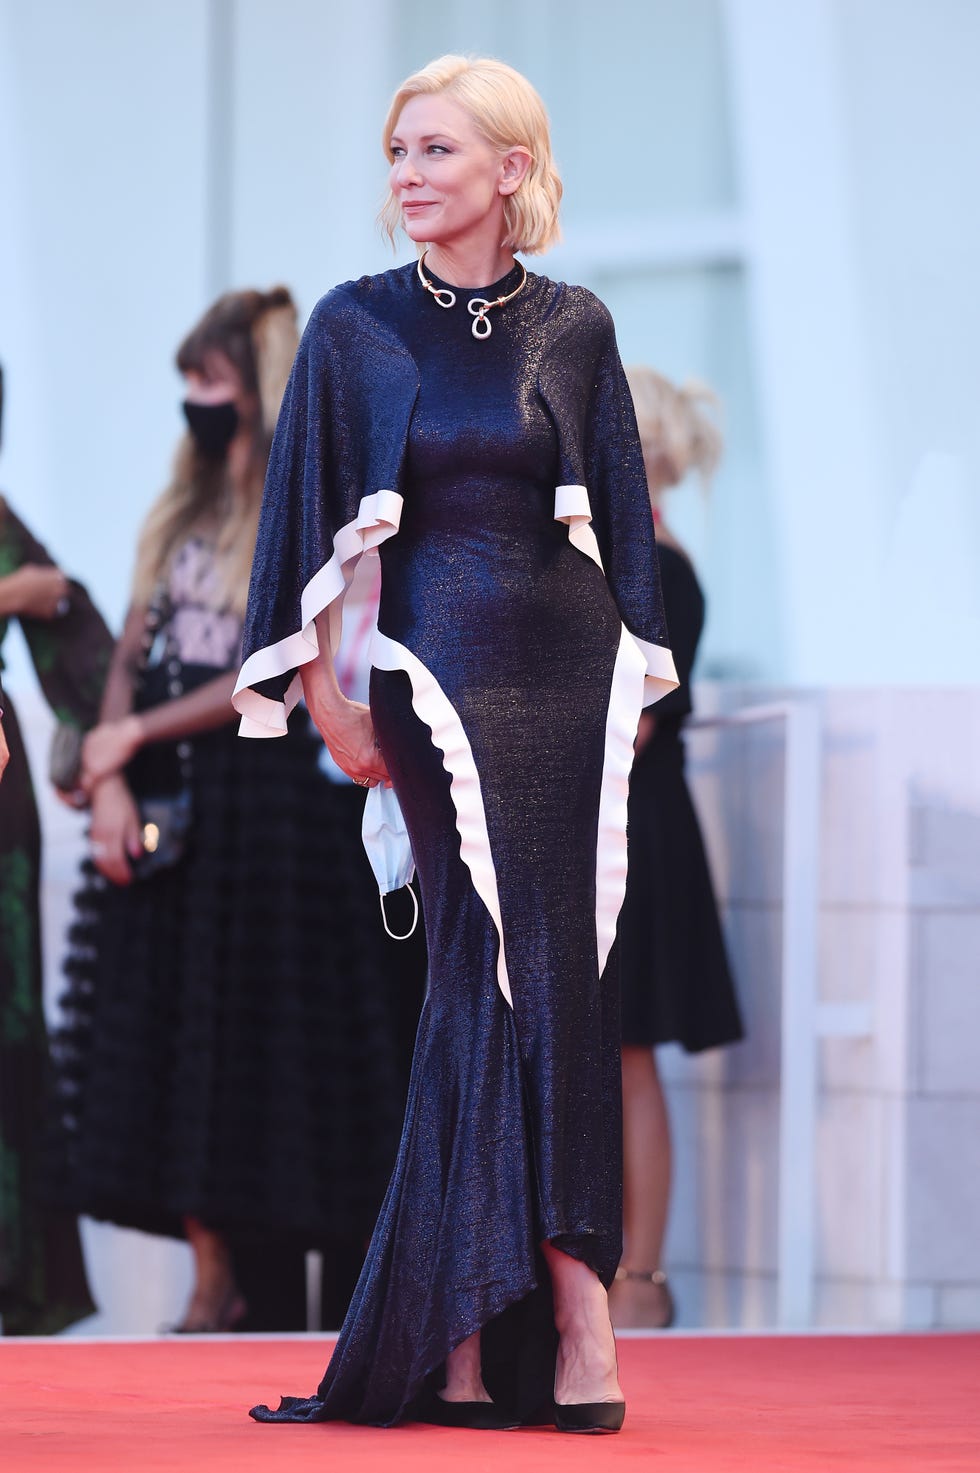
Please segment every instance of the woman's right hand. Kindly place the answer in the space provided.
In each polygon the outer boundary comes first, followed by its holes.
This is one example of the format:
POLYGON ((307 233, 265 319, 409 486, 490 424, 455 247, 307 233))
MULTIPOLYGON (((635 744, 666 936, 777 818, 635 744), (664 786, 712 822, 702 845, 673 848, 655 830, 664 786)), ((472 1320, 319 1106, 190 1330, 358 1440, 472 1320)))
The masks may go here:
POLYGON ((142 730, 139 716, 131 714, 116 721, 102 721, 86 734, 82 748, 82 766, 80 786, 85 793, 90 793, 104 780, 120 772, 131 760, 140 748, 142 737, 142 730))
POLYGON ((312 712, 314 721, 328 749, 340 768, 360 786, 371 787, 380 783, 390 788, 391 782, 384 760, 378 747, 369 707, 361 702, 345 700, 331 707, 329 713, 312 712))
POLYGON ((64 612, 69 594, 69 581, 58 567, 27 563, 5 577, 3 581, 5 585, 3 602, 12 614, 44 620, 52 620, 64 612))
POLYGON ((93 864, 111 883, 122 886, 132 882, 133 876, 130 861, 138 858, 143 852, 140 821, 137 805, 124 779, 113 775, 99 783, 91 798, 90 849, 93 864))

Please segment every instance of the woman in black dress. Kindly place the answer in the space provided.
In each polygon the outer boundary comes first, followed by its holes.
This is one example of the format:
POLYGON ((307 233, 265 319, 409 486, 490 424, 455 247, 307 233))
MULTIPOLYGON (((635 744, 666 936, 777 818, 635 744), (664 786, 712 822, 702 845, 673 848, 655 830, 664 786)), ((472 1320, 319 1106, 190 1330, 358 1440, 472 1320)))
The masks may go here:
POLYGON ((678 1042, 691 1053, 740 1040, 742 1026, 699 825, 684 775, 683 723, 691 710, 690 678, 704 621, 704 597, 691 562, 666 525, 662 513, 662 495, 696 469, 707 482, 721 453, 721 434, 706 408, 714 396, 698 387, 679 389, 648 367, 626 370, 637 416, 658 543, 664 601, 680 683, 655 709, 641 717, 629 798, 629 875, 617 935, 622 982, 625 1251, 610 1298, 615 1326, 662 1328, 673 1322, 674 1303, 661 1263, 671 1178, 670 1122, 653 1049, 659 1043, 678 1042))
POLYGON ((241 743, 231 697, 240 660, 244 607, 271 434, 298 339, 294 305, 286 289, 229 292, 211 307, 177 351, 189 432, 180 443, 170 484, 147 517, 138 551, 132 603, 105 689, 100 720, 83 747, 83 783, 92 795, 91 853, 73 927, 62 1023, 55 1037, 63 1167, 57 1174, 61 1196, 79 1212, 145 1231, 188 1237, 194 1256, 194 1285, 179 1330, 305 1328, 304 1250, 357 1256, 346 1290, 349 1296, 394 1157, 403 1102, 376 894, 358 836, 363 794, 328 782, 319 769, 320 741, 308 723, 297 722, 283 744, 241 743), (146 852, 139 804, 190 794, 191 823, 181 853, 146 852))
POLYGON ((416 263, 337 287, 319 303, 303 338, 276 432, 257 544, 238 703, 246 735, 280 735, 300 688, 335 760, 379 802, 391 782, 407 823, 425 906, 430 972, 398 1162, 341 1338, 316 1396, 254 1411, 260 1420, 348 1420, 389 1424, 409 1415, 459 1425, 501 1426, 552 1419, 564 1430, 616 1430, 624 1416, 606 1294, 621 1253, 619 978, 607 962, 625 881, 625 825, 629 770, 640 708, 676 683, 660 601, 655 546, 635 421, 608 312, 589 292, 530 274, 512 252, 543 250, 557 234, 558 183, 541 100, 525 80, 502 63, 444 57, 408 80, 395 96, 383 134, 391 168, 387 219, 426 251, 416 263), (359 555, 381 559, 382 591, 368 709, 342 699, 329 656, 344 589, 359 555))

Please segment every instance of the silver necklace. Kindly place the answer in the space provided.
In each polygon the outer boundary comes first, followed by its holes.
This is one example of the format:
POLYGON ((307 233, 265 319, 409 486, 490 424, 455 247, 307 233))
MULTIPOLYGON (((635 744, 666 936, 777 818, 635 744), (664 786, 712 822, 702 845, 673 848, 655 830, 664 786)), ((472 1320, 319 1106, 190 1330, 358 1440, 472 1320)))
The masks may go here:
MULTIPOLYGON (((488 338, 492 331, 492 325, 486 314, 495 307, 501 307, 518 295, 528 281, 528 274, 522 262, 521 267, 523 275, 519 285, 510 293, 492 300, 475 297, 468 302, 467 309, 474 319, 471 327, 472 335, 479 340, 488 338)), ((417 263, 417 272, 421 284, 426 291, 431 294, 439 306, 447 310, 456 305, 456 294, 448 288, 437 288, 431 279, 427 278, 422 269, 427 253, 424 253, 417 263)))

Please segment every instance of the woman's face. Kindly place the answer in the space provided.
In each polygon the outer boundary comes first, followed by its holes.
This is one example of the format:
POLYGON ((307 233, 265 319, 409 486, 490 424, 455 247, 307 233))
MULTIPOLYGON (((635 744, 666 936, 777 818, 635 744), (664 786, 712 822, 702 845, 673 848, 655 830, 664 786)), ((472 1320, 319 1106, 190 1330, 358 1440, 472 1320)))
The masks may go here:
POLYGON ((242 412, 245 397, 240 375, 230 359, 218 349, 206 354, 202 369, 190 369, 183 375, 187 402, 207 406, 233 403, 242 412))
POLYGON ((185 391, 184 412, 188 427, 200 453, 209 460, 218 461, 230 456, 239 458, 247 457, 259 409, 257 395, 245 391, 240 374, 229 358, 218 349, 206 353, 201 368, 188 370, 184 375, 185 391))
POLYGON ((466 109, 442 94, 414 97, 404 105, 391 138, 390 190, 401 205, 403 225, 411 240, 445 247, 488 238, 497 246, 503 235, 503 199, 516 188, 525 174, 530 155, 520 148, 501 154, 482 136, 466 109))

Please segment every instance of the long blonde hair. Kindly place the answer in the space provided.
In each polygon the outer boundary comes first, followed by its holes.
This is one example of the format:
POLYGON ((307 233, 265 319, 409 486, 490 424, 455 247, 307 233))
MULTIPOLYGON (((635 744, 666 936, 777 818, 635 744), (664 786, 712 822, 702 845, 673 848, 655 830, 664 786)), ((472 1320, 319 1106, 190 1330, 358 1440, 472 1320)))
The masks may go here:
MULTIPOLYGON (((531 166, 518 188, 504 199, 505 247, 528 254, 542 253, 560 237, 558 216, 563 187, 552 154, 548 116, 540 95, 524 76, 505 63, 489 58, 473 58, 449 54, 435 60, 407 78, 398 88, 389 107, 382 134, 383 151, 391 162, 391 139, 404 106, 413 96, 444 94, 463 107, 491 146, 503 153, 515 147, 525 147, 531 155, 531 166)), ((389 190, 378 219, 393 243, 402 218, 398 201, 389 190)))
POLYGON ((259 408, 254 425, 247 474, 239 494, 226 501, 230 489, 225 467, 206 460, 189 434, 183 436, 176 450, 170 482, 152 506, 140 531, 132 591, 133 604, 146 607, 166 572, 173 555, 195 525, 219 515, 217 547, 218 593, 222 606, 244 614, 266 468, 278 412, 298 342, 296 306, 287 288, 278 285, 267 292, 245 290, 226 293, 213 304, 179 346, 175 363, 181 373, 205 370, 208 356, 220 352, 235 366, 246 393, 255 395, 259 408))
POLYGON ((709 485, 723 450, 723 436, 716 417, 719 411, 719 397, 706 385, 694 379, 679 387, 645 364, 625 368, 633 401, 641 443, 646 457, 666 456, 674 470, 669 484, 678 484, 692 469, 698 472, 705 487, 709 485))

